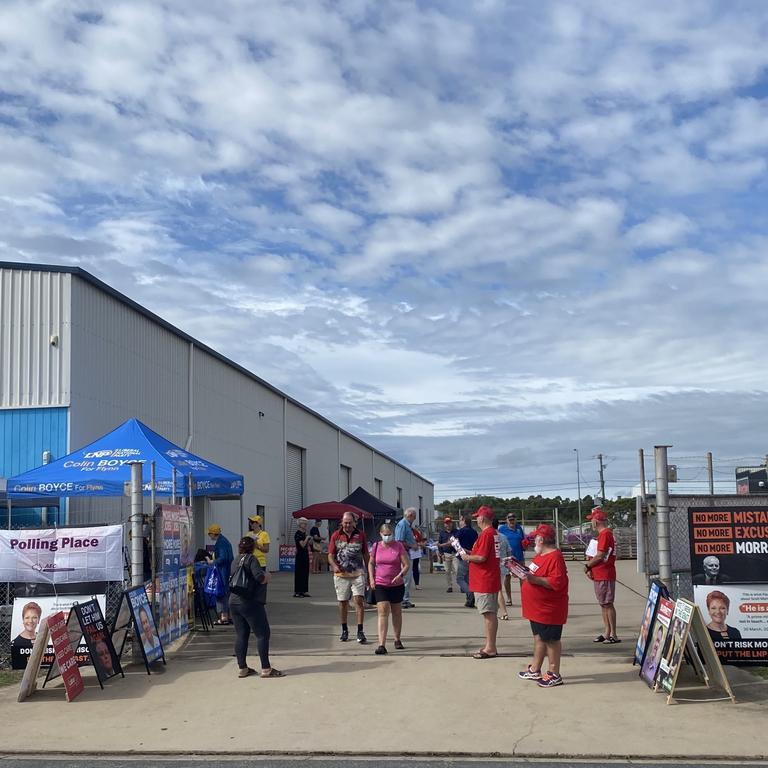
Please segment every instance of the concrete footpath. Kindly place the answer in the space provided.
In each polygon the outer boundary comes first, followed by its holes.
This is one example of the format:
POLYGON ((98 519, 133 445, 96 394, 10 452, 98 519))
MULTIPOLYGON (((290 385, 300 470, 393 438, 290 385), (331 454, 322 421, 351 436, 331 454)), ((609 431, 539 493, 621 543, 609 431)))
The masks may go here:
POLYGON ((695 684, 682 694, 687 700, 669 705, 642 682, 631 660, 646 590, 633 561, 621 561, 617 605, 621 645, 596 645, 591 640, 601 629, 598 607, 580 562, 571 563, 570 617, 564 635, 563 686, 546 690, 516 676, 528 662, 532 643, 528 624, 519 617, 518 591, 509 622, 500 622, 499 659, 475 660, 468 655, 482 645, 482 617, 464 606, 462 594, 446 594, 444 574, 423 574, 421 591, 413 593, 417 608, 404 612, 404 651, 395 652, 390 638, 388 656, 375 656, 376 612, 366 611, 367 646, 341 642, 330 574, 310 577, 311 599, 292 599, 292 574, 275 574, 270 588, 269 613, 272 629, 272 661, 288 675, 282 679, 236 678, 231 627, 217 628, 211 634, 197 633, 150 677, 134 666, 124 679, 112 679, 102 692, 92 676, 86 678, 86 692, 69 704, 59 684, 49 686, 19 705, 16 686, 0 690, 3 754, 188 754, 413 755, 735 760, 767 758, 768 682, 742 669, 726 668, 738 702, 700 700, 717 694, 695 684))

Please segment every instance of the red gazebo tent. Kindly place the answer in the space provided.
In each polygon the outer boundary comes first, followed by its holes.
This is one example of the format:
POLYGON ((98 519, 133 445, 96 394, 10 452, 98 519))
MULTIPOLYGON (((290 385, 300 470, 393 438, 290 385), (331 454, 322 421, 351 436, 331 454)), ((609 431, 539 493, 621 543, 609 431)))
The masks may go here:
POLYGON ((353 505, 341 502, 324 502, 314 504, 293 512, 291 517, 296 518, 306 517, 309 520, 341 520, 342 516, 347 512, 351 512, 359 518, 366 519, 372 519, 373 515, 369 512, 363 510, 353 505))

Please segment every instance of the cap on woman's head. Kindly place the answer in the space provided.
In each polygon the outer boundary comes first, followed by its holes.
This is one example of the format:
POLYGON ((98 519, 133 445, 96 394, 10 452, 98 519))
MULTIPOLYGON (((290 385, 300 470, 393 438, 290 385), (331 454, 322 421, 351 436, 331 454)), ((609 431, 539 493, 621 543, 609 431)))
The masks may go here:
POLYGON ((220 535, 222 531, 220 524, 213 523, 208 526, 207 531, 209 535, 220 535))
POLYGON ((253 523, 262 524, 262 516, 257 514, 248 517, 248 520, 253 523))
POLYGON ((600 507, 594 507, 591 512, 586 518, 589 521, 607 521, 607 517, 603 511, 600 507))

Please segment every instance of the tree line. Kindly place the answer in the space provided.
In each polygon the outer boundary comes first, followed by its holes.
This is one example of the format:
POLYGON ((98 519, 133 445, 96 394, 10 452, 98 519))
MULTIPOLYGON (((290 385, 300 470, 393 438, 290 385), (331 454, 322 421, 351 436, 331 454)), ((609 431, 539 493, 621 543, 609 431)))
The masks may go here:
MULTIPOLYGON (((510 512, 514 512, 520 522, 526 525, 552 519, 554 511, 557 507, 560 524, 569 527, 578 526, 578 501, 558 496, 546 497, 539 495, 532 495, 526 498, 517 497, 505 498, 493 496, 479 495, 441 502, 434 507, 442 515, 448 515, 455 519, 462 514, 470 514, 483 504, 492 508, 497 518, 502 519, 510 512)), ((615 500, 606 500, 600 506, 607 516, 611 527, 625 527, 632 526, 636 523, 635 498, 620 498, 615 500)), ((590 494, 581 498, 582 522, 597 503, 590 494)))

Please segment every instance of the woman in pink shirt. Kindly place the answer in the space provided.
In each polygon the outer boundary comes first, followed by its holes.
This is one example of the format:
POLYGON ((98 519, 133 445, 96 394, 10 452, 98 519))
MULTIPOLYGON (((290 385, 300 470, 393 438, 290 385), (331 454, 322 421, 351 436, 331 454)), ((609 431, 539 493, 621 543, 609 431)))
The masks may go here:
POLYGON ((378 636, 379 644, 375 651, 376 655, 387 654, 386 643, 390 612, 392 615, 392 622, 395 639, 394 647, 399 650, 404 649, 401 639, 402 617, 402 605, 405 589, 404 577, 410 567, 410 559, 407 551, 401 542, 394 540, 393 528, 385 522, 379 529, 380 541, 375 543, 371 549, 369 563, 369 583, 374 586, 378 615, 378 636))

